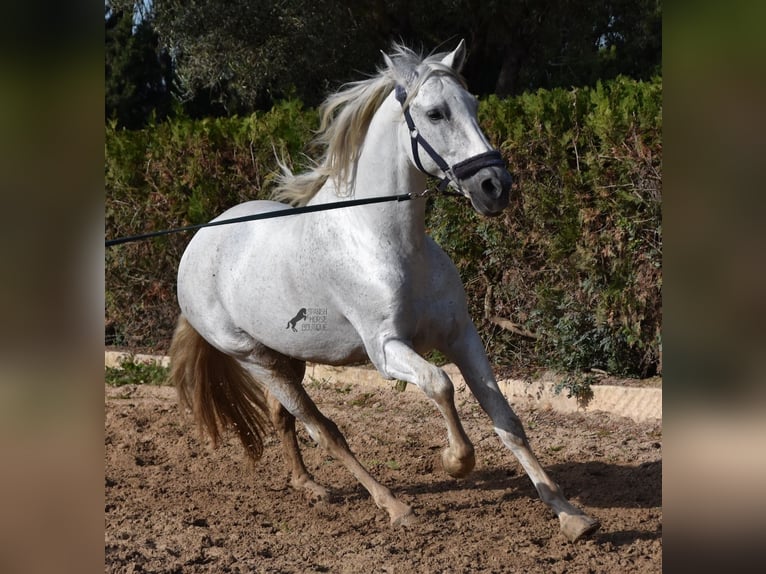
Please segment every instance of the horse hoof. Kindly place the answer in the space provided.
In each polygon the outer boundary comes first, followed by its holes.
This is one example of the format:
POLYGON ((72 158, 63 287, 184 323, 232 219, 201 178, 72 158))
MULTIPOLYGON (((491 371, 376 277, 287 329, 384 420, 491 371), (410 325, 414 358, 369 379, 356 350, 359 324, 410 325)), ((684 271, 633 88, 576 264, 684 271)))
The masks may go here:
POLYGON ((311 480, 307 480, 292 486, 296 489, 302 490, 305 497, 310 507, 319 504, 327 502, 330 500, 330 495, 327 489, 311 480))
POLYGON ((559 518, 562 533, 567 537, 570 542, 575 542, 584 537, 594 533, 600 528, 600 522, 596 519, 583 514, 570 515, 566 514, 562 514, 559 518))
POLYGON ((402 514, 395 516, 391 516, 391 527, 407 527, 415 525, 418 521, 418 517, 414 513, 411 508, 407 507, 407 510, 402 514))
POLYGON ((450 452, 449 448, 445 448, 441 454, 442 465, 445 471, 448 474, 454 478, 464 478, 472 471, 475 465, 475 458, 473 452, 461 459, 455 456, 450 452))
POLYGON ((304 494, 308 502, 309 506, 313 506, 326 503, 330 501, 330 496, 328 491, 322 487, 318 487, 314 489, 307 489, 304 494))

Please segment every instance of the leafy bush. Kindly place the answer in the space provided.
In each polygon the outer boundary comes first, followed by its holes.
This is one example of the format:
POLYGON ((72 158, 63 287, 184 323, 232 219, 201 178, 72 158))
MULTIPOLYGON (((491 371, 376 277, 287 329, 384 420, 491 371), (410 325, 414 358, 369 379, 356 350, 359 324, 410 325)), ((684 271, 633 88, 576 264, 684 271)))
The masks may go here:
POLYGON ((158 386, 169 384, 168 381, 169 369, 157 363, 137 361, 133 356, 129 355, 120 360, 119 367, 105 367, 105 384, 117 387, 133 384, 137 385, 142 384, 158 386))
POLYGON ((480 108, 480 120, 487 134, 503 152, 515 177, 519 197, 502 218, 480 221, 467 206, 452 207, 444 200, 436 200, 430 215, 430 232, 449 251, 461 272, 475 318, 495 362, 513 364, 523 362, 559 368, 568 372, 596 368, 623 375, 646 376, 658 372, 661 320, 661 172, 662 80, 644 83, 620 78, 589 89, 540 91, 505 100, 489 97, 480 108), (540 337, 531 340, 503 330, 490 321, 492 315, 505 318, 540 337))
MULTIPOLYGON (((573 373, 595 367, 620 375, 648 376, 660 371, 661 317, 661 227, 662 79, 644 83, 620 78, 589 88, 544 90, 506 99, 490 97, 480 103, 480 123, 490 139, 503 152, 514 175, 517 198, 503 216, 491 220, 478 217, 466 202, 443 197, 429 200, 427 227, 456 263, 466 287, 470 309, 493 361, 499 365, 547 366, 573 373), (514 332, 498 326, 498 317, 519 327, 514 332)), ((316 113, 291 100, 266 113, 247 117, 196 121, 176 120, 135 132, 106 128, 107 237, 113 237, 206 221, 237 202, 267 196, 270 179, 277 169, 275 153, 288 159, 300 157, 316 123, 316 113)), ((107 343, 163 349, 168 345, 177 313, 174 291, 175 271, 188 236, 177 235, 107 250, 107 343)))

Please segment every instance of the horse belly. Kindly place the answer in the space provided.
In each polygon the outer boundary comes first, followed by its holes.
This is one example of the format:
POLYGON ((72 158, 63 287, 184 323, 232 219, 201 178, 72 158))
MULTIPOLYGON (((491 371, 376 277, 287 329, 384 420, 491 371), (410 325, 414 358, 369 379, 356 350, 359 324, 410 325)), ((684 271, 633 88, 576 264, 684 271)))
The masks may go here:
POLYGON ((338 296, 332 273, 316 244, 302 239, 301 229, 292 229, 286 221, 275 225, 261 227, 259 237, 250 242, 258 247, 249 256, 241 258, 237 267, 230 272, 227 284, 221 286, 220 291, 225 306, 235 325, 258 342, 287 356, 311 362, 337 365, 363 361, 367 356, 359 334, 336 303, 338 296))
POLYGON ((296 300, 266 309, 254 316, 248 329, 255 340, 285 355, 305 361, 334 365, 341 365, 366 360, 366 352, 360 336, 346 318, 320 297, 307 297, 308 300, 296 300))

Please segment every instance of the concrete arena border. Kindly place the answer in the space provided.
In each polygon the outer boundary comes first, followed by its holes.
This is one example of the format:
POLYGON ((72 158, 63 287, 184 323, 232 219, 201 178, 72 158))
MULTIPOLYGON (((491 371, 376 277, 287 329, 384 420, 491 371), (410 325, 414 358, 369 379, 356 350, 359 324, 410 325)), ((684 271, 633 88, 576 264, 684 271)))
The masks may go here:
MULTIPOLYGON (((551 409, 565 413, 588 413, 602 411, 629 418, 637 422, 648 422, 662 419, 662 389, 654 387, 642 387, 607 385, 592 385, 593 396, 585 402, 574 398, 568 398, 564 392, 556 394, 554 390, 557 381, 545 376, 543 379, 530 382, 516 379, 505 379, 498 381, 500 389, 512 405, 519 403, 543 409, 551 409)), ((322 365, 309 364, 305 375, 320 380, 329 380, 344 384, 368 385, 376 387, 393 385, 392 381, 384 380, 374 368, 362 366, 348 367, 334 367, 322 365)), ((464 379, 455 365, 448 364, 443 367, 452 380, 458 397, 463 393, 468 393, 464 379)), ((106 350, 105 355, 105 367, 117 367, 124 358, 131 353, 106 350)), ((140 354, 133 354, 134 360, 144 362, 156 362, 165 366, 169 365, 169 358, 165 356, 140 354)), ((412 385, 407 385, 407 392, 421 392, 412 385)))

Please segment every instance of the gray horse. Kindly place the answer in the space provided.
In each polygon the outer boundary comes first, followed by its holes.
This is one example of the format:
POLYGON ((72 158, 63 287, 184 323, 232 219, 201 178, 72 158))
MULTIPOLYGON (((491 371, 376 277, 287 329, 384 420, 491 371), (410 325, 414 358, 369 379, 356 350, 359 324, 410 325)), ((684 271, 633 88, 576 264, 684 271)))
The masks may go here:
MULTIPOLYGON (((424 360, 422 354, 436 348, 456 364, 503 442, 519 460, 543 500, 557 514, 564 535, 573 541, 598 529, 599 522, 569 503, 535 458, 520 421, 499 390, 481 340, 469 316, 461 280, 451 260, 425 232, 425 199, 360 206, 200 230, 188 245, 178 268, 178 299, 182 313, 171 348, 173 378, 181 396, 216 444, 227 427, 235 429, 250 456, 257 460, 263 450, 262 438, 270 420, 281 438, 293 485, 313 500, 327 499, 328 491, 313 480, 303 463, 295 433, 295 419, 302 421, 311 436, 358 479, 395 525, 405 525, 416 519, 411 507, 398 500, 358 462, 334 423, 321 414, 302 386, 306 362, 340 365, 369 360, 384 377, 416 384, 436 404, 446 421, 448 445, 442 452, 443 469, 455 478, 467 475, 474 466, 474 449, 455 411, 453 384, 443 370, 424 360), (305 321, 322 320, 322 329, 286 330, 285 319, 306 308, 305 321)), ((296 205, 330 203, 340 199, 422 192, 428 174, 441 178, 442 184, 467 197, 477 212, 488 217, 500 214, 508 204, 511 179, 498 152, 492 149, 477 122, 477 100, 466 90, 459 74, 466 52, 462 41, 454 51, 422 58, 400 45, 384 59, 385 66, 374 77, 350 84, 327 99, 322 107, 318 142, 326 152, 315 169, 295 176, 286 169, 278 185, 278 201, 252 201, 230 208, 220 219, 291 208, 284 202, 296 205)))

